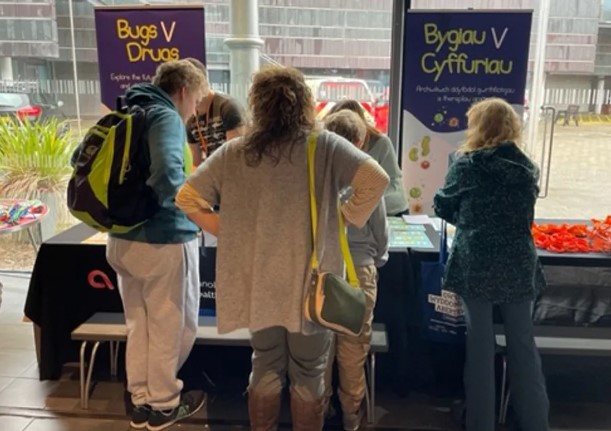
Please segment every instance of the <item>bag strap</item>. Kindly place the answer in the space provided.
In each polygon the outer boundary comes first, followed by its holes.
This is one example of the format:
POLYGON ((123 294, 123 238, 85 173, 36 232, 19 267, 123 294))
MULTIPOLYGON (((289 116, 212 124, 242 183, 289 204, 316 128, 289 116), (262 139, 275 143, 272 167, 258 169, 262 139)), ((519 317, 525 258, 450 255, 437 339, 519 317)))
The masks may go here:
MULTIPOLYGON (((308 173, 309 185, 312 239, 313 249, 311 259, 311 269, 318 272, 319 267, 319 263, 317 251, 317 238, 318 228, 317 205, 315 193, 315 155, 318 133, 312 132, 308 139, 308 173)), ((341 211, 340 203, 338 198, 337 206, 339 229, 339 239, 341 252, 345 263, 348 281, 351 286, 358 288, 359 284, 358 279, 350 251, 346 233, 346 230, 341 211)))

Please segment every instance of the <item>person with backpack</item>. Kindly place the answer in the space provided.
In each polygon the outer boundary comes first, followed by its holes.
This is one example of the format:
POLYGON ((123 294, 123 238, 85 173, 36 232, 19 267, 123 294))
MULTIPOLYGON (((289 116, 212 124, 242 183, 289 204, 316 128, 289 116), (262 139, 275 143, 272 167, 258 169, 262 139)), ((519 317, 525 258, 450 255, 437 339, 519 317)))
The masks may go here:
POLYGON ((195 340, 198 325, 199 293, 199 271, 198 228, 175 206, 174 199, 191 168, 189 152, 186 142, 185 123, 192 116, 199 101, 207 93, 207 81, 201 72, 187 60, 179 60, 160 64, 151 84, 136 84, 125 93, 127 108, 140 107, 147 113, 142 138, 148 150, 150 175, 146 181, 156 196, 158 208, 145 222, 124 233, 110 233, 107 246, 107 260, 117 274, 119 291, 122 299, 127 329, 126 361, 127 385, 134 406, 130 426, 135 429, 162 430, 198 411, 204 404, 204 394, 197 391, 180 394, 184 383, 177 378, 177 373, 189 355, 195 340))
MULTIPOLYGON (((195 115, 187 122, 187 137, 193 156, 193 164, 198 167, 202 162, 227 141, 244 134, 245 124, 243 109, 236 100, 225 94, 213 90, 209 88, 208 92, 197 107, 195 115)), ((208 81, 208 71, 202 62, 194 58, 186 58, 203 73, 208 81)))
POLYGON ((341 206, 341 215, 348 224, 362 227, 378 204, 388 183, 388 176, 373 159, 336 134, 320 129, 316 123, 313 96, 301 71, 270 65, 255 74, 249 96, 252 124, 243 138, 232 140, 221 147, 189 178, 178 194, 176 202, 200 227, 218 237, 216 285, 217 289, 217 321, 219 333, 224 334, 242 328, 249 328, 253 348, 252 367, 248 389, 248 406, 251 429, 259 431, 277 430, 284 387, 288 375, 291 384, 290 393, 292 425, 295 431, 317 431, 323 428, 324 378, 331 340, 330 331, 306 319, 304 311, 304 297, 311 285, 313 248, 308 163, 308 150, 315 141, 313 166, 316 173, 315 193, 318 204, 318 238, 323 242, 319 270, 342 275, 344 266, 340 245, 338 200, 340 191, 351 185, 354 194, 341 206), (213 210, 220 203, 220 213, 213 210))
MULTIPOLYGON (((376 303, 378 268, 384 265, 388 259, 389 237, 385 203, 382 199, 363 228, 348 226, 347 233, 349 248, 354 262, 360 288, 364 290, 366 301, 366 315, 363 330, 358 337, 349 335, 337 334, 334 339, 335 343, 331 350, 325 378, 326 411, 330 412, 330 400, 332 393, 332 372, 334 359, 337 360, 339 375, 339 398, 342 409, 344 431, 355 431, 359 429, 363 416, 362 405, 366 388, 366 382, 364 365, 369 352, 372 332, 373 312, 376 303)), ((325 117, 324 122, 326 129, 342 136, 358 148, 362 148, 367 135, 366 123, 357 114, 350 110, 342 110, 325 117)), ((351 196, 351 191, 347 190, 346 197, 351 196)))
POLYGON ((451 249, 443 282, 444 289, 458 294, 462 300, 467 325, 466 344, 466 362, 464 374, 466 401, 466 431, 489 431, 495 429, 495 341, 493 308, 498 307, 502 316, 507 343, 509 381, 519 428, 524 431, 548 431, 549 402, 539 354, 535 342, 532 316, 534 301, 546 284, 532 237, 531 230, 538 191, 538 168, 523 151, 520 144, 521 122, 513 107, 501 98, 491 98, 475 103, 467 113, 468 124, 465 143, 458 149, 458 156, 450 167, 444 185, 434 197, 434 211, 439 217, 456 226, 456 233, 451 249))

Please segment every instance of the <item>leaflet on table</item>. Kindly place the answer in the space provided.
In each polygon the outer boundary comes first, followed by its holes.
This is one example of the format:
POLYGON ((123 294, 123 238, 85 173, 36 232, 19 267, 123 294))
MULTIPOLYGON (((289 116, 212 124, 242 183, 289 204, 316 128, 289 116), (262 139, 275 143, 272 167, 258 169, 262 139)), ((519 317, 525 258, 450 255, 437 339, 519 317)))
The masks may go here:
POLYGON ((392 229, 391 227, 389 234, 390 237, 389 242, 389 248, 392 249, 412 248, 429 249, 433 249, 434 247, 427 235, 425 231, 413 230, 408 230, 392 229))
POLYGON ((96 232, 95 234, 85 239, 80 243, 85 244, 97 244, 106 245, 108 237, 108 234, 105 232, 96 232))
POLYGON ((406 231, 426 231, 425 227, 421 224, 408 224, 400 217, 387 217, 389 229, 401 230, 406 231))
POLYGON ((408 224, 400 217, 388 217, 389 231, 389 245, 391 249, 418 248, 433 248, 433 246, 427 235, 425 226, 421 224, 408 224))

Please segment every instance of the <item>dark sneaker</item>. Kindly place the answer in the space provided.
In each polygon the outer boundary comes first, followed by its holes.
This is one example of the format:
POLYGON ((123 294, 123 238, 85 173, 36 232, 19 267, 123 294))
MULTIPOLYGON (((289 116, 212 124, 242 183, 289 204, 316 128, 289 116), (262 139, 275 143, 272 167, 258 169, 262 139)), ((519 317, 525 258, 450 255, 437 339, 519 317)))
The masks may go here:
POLYGON ((146 405, 140 406, 134 406, 131 415, 130 427, 134 429, 145 429, 147 425, 151 411, 150 406, 146 405))
POLYGON ((152 431, 160 431, 169 427, 179 421, 187 418, 193 415, 202 408, 205 403, 205 394, 201 391, 192 391, 182 394, 180 404, 175 408, 170 410, 162 411, 152 410, 148 420, 147 430, 152 431))

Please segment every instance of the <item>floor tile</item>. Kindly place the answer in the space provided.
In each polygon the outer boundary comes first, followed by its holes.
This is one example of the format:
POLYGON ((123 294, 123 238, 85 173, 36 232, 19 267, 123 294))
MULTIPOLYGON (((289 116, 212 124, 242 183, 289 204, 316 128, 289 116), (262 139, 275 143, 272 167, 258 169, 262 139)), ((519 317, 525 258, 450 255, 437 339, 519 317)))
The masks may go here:
POLYGON ((56 419, 35 419, 26 429, 26 431, 121 431, 130 429, 128 420, 109 420, 99 419, 77 418, 58 418, 56 419))
MULTIPOLYGON (((6 388, 14 379, 15 378, 9 377, 4 377, 0 376, 0 392, 6 388)), ((1 408, 1 404, 0 406, 1 408)))
MULTIPOLYGON (((119 382, 98 382, 94 387, 89 400, 87 412, 94 414, 104 413, 123 416, 126 414, 125 405, 123 395, 124 393, 123 384, 119 382)), ((74 380, 61 380, 49 395, 46 400, 46 409, 55 412, 83 412, 80 403, 80 386, 78 381, 74 380)))
POLYGON ((0 376, 5 377, 19 377, 29 369, 33 365, 37 367, 35 351, 28 350, 0 349, 0 376))
POLYGON ((607 430, 611 429, 611 417, 608 404, 601 404, 556 403, 551 405, 551 425, 555 428, 566 430, 607 430))
MULTIPOLYGON (((36 360, 34 360, 32 364, 18 376, 17 377, 33 379, 39 379, 39 369, 38 364, 36 360)), ((31 352, 34 356, 35 359, 35 352, 31 352)))
POLYGON ((0 393, 0 407, 12 407, 36 409, 41 409, 45 408, 47 396, 52 393, 59 383, 54 381, 47 381, 41 382, 37 380, 33 379, 16 378, 5 387, 0 393))
POLYGON ((0 325, 0 352, 7 349, 22 350, 29 350, 34 351, 35 349, 34 339, 32 325, 31 323, 18 323, 20 324, 0 325))
POLYGON ((11 324, 19 324, 23 323, 24 311, 23 313, 24 304, 20 302, 14 304, 6 303, 3 294, 2 303, 0 310, 0 325, 11 324))
POLYGON ((28 425, 32 422, 31 418, 22 417, 14 416, 0 416, 0 430, 5 431, 22 431, 26 429, 28 425))

